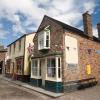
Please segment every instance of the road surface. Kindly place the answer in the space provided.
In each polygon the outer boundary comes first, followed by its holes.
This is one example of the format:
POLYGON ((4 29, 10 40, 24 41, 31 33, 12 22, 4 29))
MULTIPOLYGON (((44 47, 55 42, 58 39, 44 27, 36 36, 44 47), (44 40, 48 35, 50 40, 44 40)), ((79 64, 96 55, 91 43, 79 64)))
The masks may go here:
POLYGON ((56 98, 52 98, 48 96, 42 94, 26 88, 24 88, 20 86, 16 85, 13 83, 7 81, 1 78, 0 79, 0 100, 100 100, 100 84, 91 88, 86 89, 82 90, 69 93, 65 93, 63 96, 56 98))

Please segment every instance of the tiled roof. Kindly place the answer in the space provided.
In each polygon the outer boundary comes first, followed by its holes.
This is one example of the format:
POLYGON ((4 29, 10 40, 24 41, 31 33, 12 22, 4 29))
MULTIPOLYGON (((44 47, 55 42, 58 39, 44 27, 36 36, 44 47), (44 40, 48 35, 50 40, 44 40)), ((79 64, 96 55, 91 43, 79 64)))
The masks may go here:
MULTIPOLYGON (((51 20, 52 20, 62 26, 64 29, 77 33, 77 35, 79 35, 86 38, 89 38, 89 36, 83 32, 83 31, 71 26, 66 24, 62 22, 52 18, 46 15, 43 17, 46 17, 50 19, 51 20)), ((100 42, 100 39, 94 36, 93 37, 93 41, 100 42)))

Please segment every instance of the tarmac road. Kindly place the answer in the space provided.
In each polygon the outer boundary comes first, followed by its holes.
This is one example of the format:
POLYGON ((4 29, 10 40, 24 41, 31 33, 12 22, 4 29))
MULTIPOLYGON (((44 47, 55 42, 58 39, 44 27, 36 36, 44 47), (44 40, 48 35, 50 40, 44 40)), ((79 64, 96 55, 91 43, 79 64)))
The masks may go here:
POLYGON ((31 90, 25 89, 23 87, 17 86, 11 83, 0 78, 0 100, 51 100, 52 98, 42 94, 36 92, 31 90))
POLYGON ((42 94, 29 89, 25 88, 22 87, 12 83, 5 80, 0 77, 0 100, 100 100, 100 84, 91 88, 89 88, 82 90, 69 93, 65 93, 63 96, 56 98, 52 98, 46 95, 44 95, 42 94))

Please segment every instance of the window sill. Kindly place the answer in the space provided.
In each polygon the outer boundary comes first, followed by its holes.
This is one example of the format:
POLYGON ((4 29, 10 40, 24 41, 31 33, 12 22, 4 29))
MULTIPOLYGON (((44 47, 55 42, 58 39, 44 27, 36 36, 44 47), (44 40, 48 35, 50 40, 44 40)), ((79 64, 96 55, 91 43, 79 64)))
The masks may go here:
POLYGON ((31 78, 40 79, 41 79, 41 76, 37 76, 31 75, 31 78))
POLYGON ((49 50, 51 48, 49 47, 44 47, 40 49, 41 48, 37 49, 41 51, 44 50, 49 50))
POLYGON ((62 80, 61 78, 57 78, 57 79, 54 77, 47 77, 46 80, 54 81, 59 82, 63 81, 62 80))

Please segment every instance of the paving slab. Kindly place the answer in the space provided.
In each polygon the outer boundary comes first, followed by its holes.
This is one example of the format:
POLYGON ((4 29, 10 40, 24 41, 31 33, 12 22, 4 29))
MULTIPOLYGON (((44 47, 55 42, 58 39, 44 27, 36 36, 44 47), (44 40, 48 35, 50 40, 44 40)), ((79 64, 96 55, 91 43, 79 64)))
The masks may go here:
POLYGON ((15 80, 13 80, 10 78, 9 78, 2 76, 3 79, 10 82, 22 87, 30 89, 34 91, 36 91, 43 94, 56 98, 56 97, 60 97, 61 96, 65 94, 63 93, 56 93, 49 91, 46 90, 38 87, 32 86, 30 84, 19 81, 15 80))

